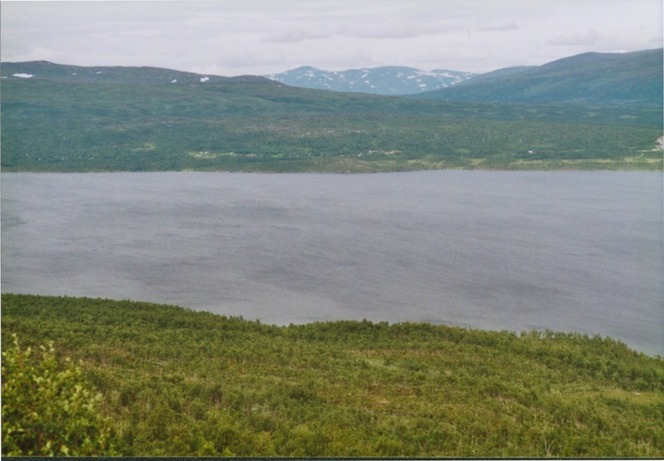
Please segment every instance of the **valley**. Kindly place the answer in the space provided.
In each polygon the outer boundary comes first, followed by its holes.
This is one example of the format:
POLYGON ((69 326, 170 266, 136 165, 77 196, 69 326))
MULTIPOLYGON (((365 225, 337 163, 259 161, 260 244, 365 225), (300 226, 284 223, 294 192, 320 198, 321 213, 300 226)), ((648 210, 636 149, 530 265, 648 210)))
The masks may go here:
POLYGON ((2 171, 179 171, 368 172, 431 169, 662 169, 662 156, 656 142, 662 135, 661 78, 661 56, 644 61, 641 53, 627 53, 619 67, 610 54, 612 79, 602 72, 601 81, 582 101, 575 96, 578 81, 586 71, 591 81, 598 63, 571 71, 568 66, 555 87, 539 85, 537 95, 530 100, 515 96, 512 89, 495 92, 492 88, 514 88, 532 81, 533 70, 507 73, 509 79, 478 76, 444 89, 415 96, 387 96, 297 88, 260 77, 251 76, 227 78, 151 68, 84 68, 43 62, 2 64, 2 171), (625 86, 624 67, 635 59, 650 80, 625 86), (489 95, 502 94, 500 101, 489 95), (467 100, 459 100, 460 91, 467 100))
POLYGON ((237 1, 0 2, 0 230, 1 454, 8 459, 113 458, 282 459, 664 459, 664 55, 660 0, 498 2, 494 1, 237 1))

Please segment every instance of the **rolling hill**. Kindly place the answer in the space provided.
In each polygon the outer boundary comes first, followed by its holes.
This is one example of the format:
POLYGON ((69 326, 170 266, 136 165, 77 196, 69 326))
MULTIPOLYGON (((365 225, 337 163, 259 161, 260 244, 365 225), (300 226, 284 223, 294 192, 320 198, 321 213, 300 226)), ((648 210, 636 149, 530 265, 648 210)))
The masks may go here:
MULTIPOLYGON (((512 101, 472 103, 442 100, 435 97, 387 96, 297 88, 259 76, 223 77, 147 67, 79 67, 41 62, 1 63, 2 171, 167 171, 177 170, 367 172, 451 168, 584 168, 659 169, 662 163, 657 141, 662 135, 662 104, 622 101, 600 106, 585 104, 520 104, 512 101)), ((503 71, 517 80, 522 70, 503 71)), ((488 76, 478 76, 472 80, 487 81, 488 76)))
POLYGON ((587 53, 558 60, 541 66, 509 68, 481 75, 448 88, 425 93, 422 97, 461 102, 536 104, 575 104, 608 106, 613 105, 642 105, 661 107, 662 103, 663 70, 662 49, 656 49, 629 53, 587 53))
POLYGON ((148 67, 98 66, 89 67, 70 65, 63 65, 45 61, 31 61, 29 62, 5 62, 0 67, 0 73, 2 80, 45 80, 66 83, 78 83, 152 85, 166 84, 175 85, 181 85, 207 83, 214 84, 249 81, 261 81, 266 85, 270 84, 270 80, 255 76, 227 77, 199 74, 168 69, 148 67))

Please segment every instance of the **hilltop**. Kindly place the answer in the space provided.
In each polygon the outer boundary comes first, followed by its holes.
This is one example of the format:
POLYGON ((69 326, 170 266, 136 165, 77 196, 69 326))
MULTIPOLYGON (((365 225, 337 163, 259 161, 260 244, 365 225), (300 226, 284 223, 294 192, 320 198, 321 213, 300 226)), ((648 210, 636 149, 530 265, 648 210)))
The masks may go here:
POLYGON ((540 66, 507 68, 481 75, 451 87, 427 93, 421 96, 451 101, 497 103, 542 104, 575 104, 609 106, 614 105, 641 105, 661 107, 663 95, 663 49, 656 49, 629 53, 586 53, 562 59, 540 66))
POLYGON ((226 77, 214 75, 200 74, 169 69, 150 67, 98 66, 90 67, 58 64, 47 61, 31 61, 27 62, 5 62, 0 67, 0 75, 3 80, 43 80, 66 83, 126 84, 131 85, 188 85, 204 83, 216 84, 246 82, 260 82, 266 85, 270 85, 271 81, 265 78, 254 76, 226 77))

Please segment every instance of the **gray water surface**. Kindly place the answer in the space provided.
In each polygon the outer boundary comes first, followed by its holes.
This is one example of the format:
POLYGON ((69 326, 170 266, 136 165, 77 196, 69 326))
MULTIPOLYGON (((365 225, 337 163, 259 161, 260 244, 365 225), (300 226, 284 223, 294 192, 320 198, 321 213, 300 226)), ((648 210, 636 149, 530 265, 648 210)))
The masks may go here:
POLYGON ((664 293, 662 173, 628 172, 495 172, 439 171, 360 175, 195 173, 2 174, 2 292, 100 297, 169 303, 277 324, 344 319, 428 322, 507 330, 549 329, 611 336, 647 353, 664 355, 664 293))

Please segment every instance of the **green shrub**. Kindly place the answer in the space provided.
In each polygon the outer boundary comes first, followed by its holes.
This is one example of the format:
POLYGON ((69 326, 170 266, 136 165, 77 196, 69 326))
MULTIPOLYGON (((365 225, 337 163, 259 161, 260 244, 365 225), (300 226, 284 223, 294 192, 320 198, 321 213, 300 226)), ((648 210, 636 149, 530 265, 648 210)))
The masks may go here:
MULTIPOLYGON (((551 331, 523 333, 475 330, 433 324, 338 321, 282 327, 171 306, 97 299, 2 294, 2 326, 4 386, 3 423, 11 423, 3 430, 6 453, 30 454, 36 442, 19 449, 17 427, 28 427, 16 413, 16 408, 25 408, 33 391, 20 390, 34 385, 28 374, 58 382, 55 375, 73 367, 62 360, 47 367, 49 374, 24 371, 45 361, 55 361, 52 347, 38 348, 53 341, 59 354, 81 362, 82 376, 103 395, 102 411, 111 418, 113 452, 121 456, 354 457, 571 457, 664 458, 664 359, 640 354, 609 338, 551 331), (12 334, 17 334, 33 351, 18 349, 12 334)), ((93 417, 98 412, 75 412, 70 409, 68 418, 53 424, 59 437, 83 432, 68 425, 74 420, 96 421, 99 436, 89 435, 90 441, 107 441, 87 453, 108 453, 109 433, 99 429, 106 423, 93 417)), ((83 444, 67 441, 70 455, 83 444)), ((80 373, 68 387, 83 386, 80 373)), ((52 441, 51 453, 61 453, 52 441)))
POLYGON ((7 456, 26 455, 46 455, 50 456, 108 454, 112 451, 110 445, 111 434, 108 426, 97 410, 102 396, 86 388, 80 369, 66 359, 58 361, 52 341, 47 347, 21 349, 17 336, 13 335, 13 346, 2 351, 2 454, 7 456))

